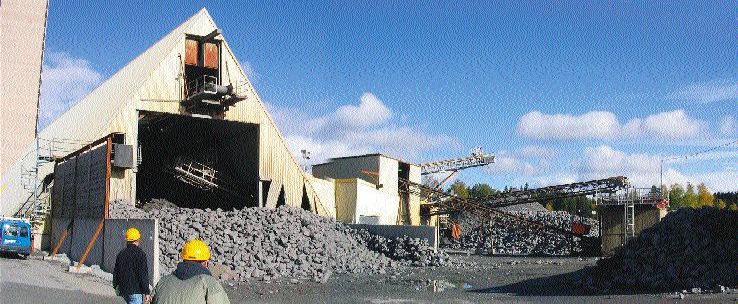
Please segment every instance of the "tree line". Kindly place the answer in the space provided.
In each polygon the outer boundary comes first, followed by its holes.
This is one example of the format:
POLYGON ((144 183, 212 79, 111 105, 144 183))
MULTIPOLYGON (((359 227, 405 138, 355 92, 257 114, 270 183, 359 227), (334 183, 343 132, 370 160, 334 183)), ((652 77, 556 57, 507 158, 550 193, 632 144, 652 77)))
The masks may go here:
MULTIPOLYGON (((711 193, 705 184, 701 183, 696 186, 689 182, 685 187, 678 183, 674 183, 668 188, 669 209, 676 209, 686 207, 695 208, 706 207, 714 207, 720 209, 738 210, 738 192, 723 192, 711 193)), ((662 190, 667 193, 667 188, 662 190)))

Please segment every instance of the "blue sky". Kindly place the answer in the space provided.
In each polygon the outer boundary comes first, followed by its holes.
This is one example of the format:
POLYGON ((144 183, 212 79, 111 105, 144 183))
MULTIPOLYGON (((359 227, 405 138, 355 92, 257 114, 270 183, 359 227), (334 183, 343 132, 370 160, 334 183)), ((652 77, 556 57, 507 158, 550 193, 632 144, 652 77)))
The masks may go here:
MULTIPOLYGON (((202 7, 207 7, 295 151, 304 148, 314 151, 314 161, 333 156, 380 151, 416 162, 467 155, 472 147, 480 146, 498 155, 498 162, 486 168, 464 171, 459 177, 468 183, 485 182, 500 188, 509 185, 543 185, 623 175, 642 186, 658 183, 659 157, 687 154, 738 139, 738 100, 734 3, 729 1, 641 3, 615 1, 599 3, 578 2, 542 4, 537 2, 371 1, 313 1, 281 3, 242 1, 184 2, 128 1, 124 4, 50 1, 42 105, 42 125, 48 122, 202 7)), ((704 182, 715 190, 738 190, 738 145, 732 145, 691 159, 666 162, 665 182, 704 182)))

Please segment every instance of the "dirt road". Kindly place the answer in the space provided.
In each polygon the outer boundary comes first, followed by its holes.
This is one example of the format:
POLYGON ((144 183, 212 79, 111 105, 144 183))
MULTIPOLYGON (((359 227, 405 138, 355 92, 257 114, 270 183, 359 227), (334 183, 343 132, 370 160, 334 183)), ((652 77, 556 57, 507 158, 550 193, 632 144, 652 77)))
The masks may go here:
MULTIPOLYGON (((738 293, 734 292, 719 294, 686 294, 682 300, 676 293, 652 294, 630 294, 596 295, 577 288, 573 283, 581 273, 582 269, 595 263, 594 259, 582 260, 575 258, 528 258, 465 256, 455 256, 473 267, 408 268, 398 273, 383 275, 335 275, 325 284, 307 281, 297 283, 286 280, 267 282, 255 280, 239 285, 224 283, 232 303, 734 303, 738 302, 738 293)), ((57 262, 0 258, 0 303, 122 303, 121 299, 115 296, 110 283, 93 276, 70 274, 57 262)))
POLYGON ((122 299, 115 296, 113 289, 108 282, 91 276, 68 273, 60 263, 56 262, 28 259, 30 260, 23 260, 10 257, 0 257, 0 303, 123 303, 122 299))

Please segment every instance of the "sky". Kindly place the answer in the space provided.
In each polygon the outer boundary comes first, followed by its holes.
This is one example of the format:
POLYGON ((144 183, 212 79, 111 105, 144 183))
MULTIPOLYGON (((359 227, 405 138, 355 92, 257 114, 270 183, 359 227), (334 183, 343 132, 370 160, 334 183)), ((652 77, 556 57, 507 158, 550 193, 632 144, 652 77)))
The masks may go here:
POLYGON ((659 185, 663 158, 663 183, 705 183, 712 191, 738 191, 738 101, 735 8, 733 1, 559 1, 547 4, 536 1, 292 1, 281 3, 262 1, 127 1, 119 3, 50 0, 42 85, 41 127, 47 124, 186 19, 205 6, 214 19, 299 160, 302 148, 312 153, 309 164, 321 163, 330 157, 379 152, 417 163, 469 155, 476 146, 497 156, 495 164, 463 171, 457 177, 468 184, 487 183, 498 189, 508 186, 542 186, 626 175, 635 186, 659 185), (682 157, 732 142, 724 146, 696 156, 682 157))

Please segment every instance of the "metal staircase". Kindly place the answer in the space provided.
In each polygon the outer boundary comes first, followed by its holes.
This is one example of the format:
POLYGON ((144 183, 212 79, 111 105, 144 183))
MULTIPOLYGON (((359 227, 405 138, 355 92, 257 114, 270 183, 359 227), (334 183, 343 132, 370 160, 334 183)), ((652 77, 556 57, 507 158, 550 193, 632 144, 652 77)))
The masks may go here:
POLYGON ((67 155, 82 146, 90 143, 85 141, 66 139, 61 139, 55 138, 51 139, 37 138, 33 150, 21 158, 21 186, 29 193, 29 197, 13 216, 29 219, 34 230, 40 229, 50 211, 51 191, 53 183, 53 179, 49 180, 45 180, 45 176, 38 176, 45 167, 53 164, 57 158, 67 155))

